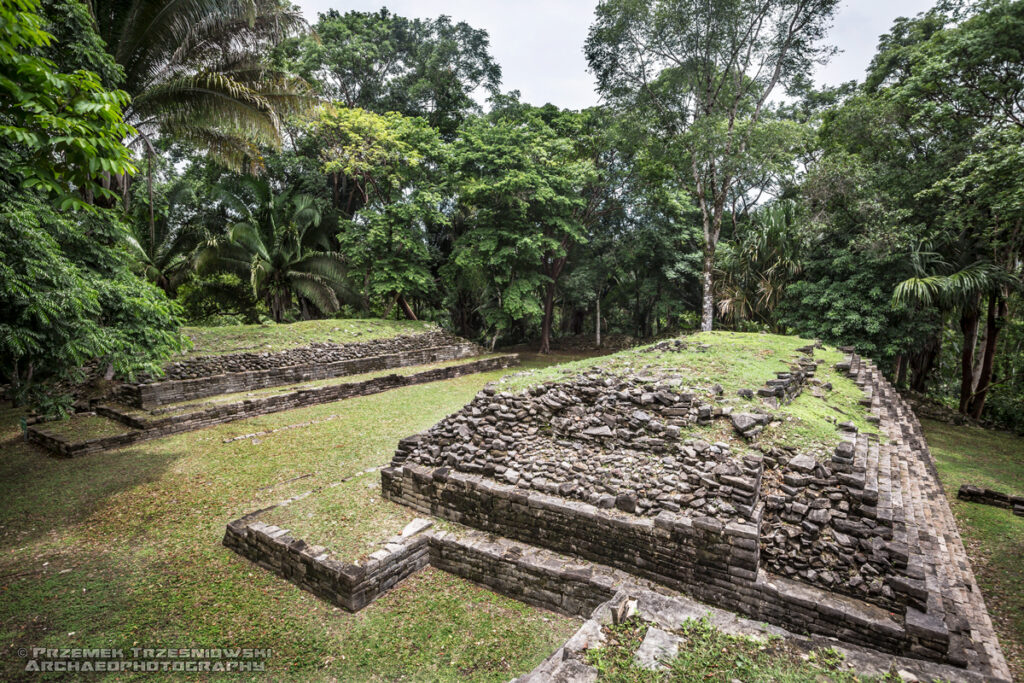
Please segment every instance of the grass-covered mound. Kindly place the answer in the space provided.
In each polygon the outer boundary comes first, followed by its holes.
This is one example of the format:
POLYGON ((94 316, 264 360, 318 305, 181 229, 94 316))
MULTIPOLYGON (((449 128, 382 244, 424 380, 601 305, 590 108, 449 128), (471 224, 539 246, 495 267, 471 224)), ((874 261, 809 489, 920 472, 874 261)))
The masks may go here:
POLYGON ((192 348, 185 354, 186 358, 249 352, 275 352, 308 345, 312 343, 334 343, 338 344, 369 341, 405 335, 411 335, 437 330, 436 324, 420 321, 399 321, 375 319, 324 319, 281 324, 268 324, 214 327, 185 327, 180 331, 192 341, 192 348))
MULTIPOLYGON (((672 391, 692 393, 697 398, 737 412, 770 412, 775 418, 758 437, 756 442, 760 447, 789 446, 801 451, 829 455, 840 439, 837 423, 852 422, 861 432, 876 433, 875 427, 867 421, 868 411, 859 403, 864 393, 845 375, 834 367, 847 356, 835 347, 814 348, 813 359, 819 362, 813 379, 793 401, 777 406, 767 406, 757 395, 757 390, 779 373, 789 371, 795 360, 808 355, 798 350, 814 344, 813 340, 789 336, 727 332, 709 332, 685 337, 682 345, 654 344, 635 348, 597 359, 585 359, 515 374, 502 379, 495 387, 500 391, 519 392, 549 383, 569 382, 577 376, 596 371, 648 381, 652 385, 672 381, 672 391), (740 396, 740 390, 753 390, 753 397, 740 396)), ((709 441, 733 441, 740 453, 748 449, 726 420, 694 428, 693 436, 709 441)))

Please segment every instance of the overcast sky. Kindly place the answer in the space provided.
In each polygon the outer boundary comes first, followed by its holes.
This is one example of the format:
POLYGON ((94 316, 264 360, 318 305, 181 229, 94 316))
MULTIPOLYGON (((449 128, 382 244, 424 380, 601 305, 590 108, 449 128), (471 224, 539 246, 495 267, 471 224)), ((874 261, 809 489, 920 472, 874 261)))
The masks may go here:
MULTIPOLYGON (((503 71, 503 91, 519 90, 526 102, 538 105, 550 102, 564 108, 582 109, 599 101, 582 51, 597 0, 392 0, 386 3, 379 0, 297 0, 308 20, 314 24, 318 13, 333 8, 343 12, 351 10, 374 11, 386 5, 393 13, 409 17, 431 18, 444 14, 489 32, 491 52, 503 71)), ((896 16, 914 16, 932 6, 935 0, 843 0, 831 33, 831 41, 843 51, 817 73, 817 82, 832 85, 851 80, 862 80, 881 34, 887 32, 896 16)))

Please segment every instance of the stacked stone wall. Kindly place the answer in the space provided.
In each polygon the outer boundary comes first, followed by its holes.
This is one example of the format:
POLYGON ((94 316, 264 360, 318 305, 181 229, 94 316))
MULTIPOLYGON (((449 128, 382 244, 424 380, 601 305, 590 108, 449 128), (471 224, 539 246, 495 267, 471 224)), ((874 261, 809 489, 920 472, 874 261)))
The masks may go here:
POLYGON ((360 382, 348 382, 202 408, 195 411, 150 420, 125 413, 112 406, 96 406, 96 413, 124 422, 132 430, 124 434, 78 442, 65 441, 45 432, 45 423, 28 428, 26 434, 28 440, 41 446, 59 457, 75 457, 126 446, 143 441, 251 417, 373 394, 401 387, 455 378, 463 375, 502 369, 518 364, 518 356, 505 355, 406 375, 389 375, 360 382))
POLYGON ((313 342, 305 346, 274 352, 249 352, 200 356, 186 360, 168 363, 164 368, 164 377, 151 379, 151 381, 195 379, 223 374, 263 370, 302 365, 322 365, 348 360, 394 354, 409 351, 462 344, 464 340, 442 331, 429 332, 350 343, 313 342))
MULTIPOLYGON (((448 345, 429 347, 374 356, 353 358, 328 362, 318 362, 281 366, 258 370, 225 373, 188 379, 175 379, 144 384, 124 385, 119 392, 119 399, 127 404, 144 408, 183 402, 217 395, 235 393, 309 381, 315 381, 402 367, 467 358, 479 354, 479 347, 471 343, 456 343, 448 345)), ((285 352, 291 361, 296 352, 285 352)))
POLYGON ((249 560, 323 599, 349 611, 358 611, 406 578, 429 564, 429 536, 418 534, 391 539, 383 549, 372 554, 361 564, 345 563, 333 559, 323 547, 307 545, 304 540, 294 538, 288 531, 256 520, 258 512, 228 524, 222 544, 249 560))
POLYGON ((1024 516, 1024 496, 1017 496, 969 484, 963 484, 958 491, 957 496, 961 500, 993 506, 1012 510, 1015 515, 1024 516))
POLYGON ((536 492, 528 493, 475 476, 408 465, 382 469, 382 488, 385 497, 418 510, 492 533, 614 567, 717 605, 796 630, 832 635, 852 642, 892 652, 906 651, 913 645, 901 623, 883 609, 758 570, 758 521, 738 520, 725 524, 715 518, 690 518, 663 511, 653 520, 601 510, 593 506, 536 492))

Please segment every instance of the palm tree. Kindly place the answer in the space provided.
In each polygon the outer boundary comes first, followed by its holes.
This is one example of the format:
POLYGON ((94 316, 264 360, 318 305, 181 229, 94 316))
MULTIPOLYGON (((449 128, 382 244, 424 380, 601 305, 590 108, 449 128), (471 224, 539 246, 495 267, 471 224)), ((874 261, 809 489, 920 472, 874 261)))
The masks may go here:
POLYGON ((311 316, 310 306, 324 314, 335 313, 340 307, 339 294, 346 293, 344 286, 345 269, 342 257, 329 249, 330 230, 324 221, 316 201, 309 195, 276 194, 267 179, 249 177, 238 181, 239 187, 220 186, 221 199, 228 214, 239 218, 230 227, 226 238, 214 238, 198 253, 197 266, 201 273, 215 268, 234 272, 250 282, 255 295, 265 301, 275 322, 281 322, 293 303, 293 296, 297 294, 304 320, 311 316))
POLYGON ((894 302, 915 304, 926 307, 935 307, 942 315, 959 313, 962 337, 961 358, 961 379, 959 411, 976 419, 980 418, 991 382, 1000 318, 1005 317, 1006 288, 1017 283, 1016 276, 993 263, 965 233, 944 246, 945 257, 926 244, 919 245, 909 258, 915 274, 897 285, 893 295, 894 302), (982 302, 987 296, 988 300, 987 322, 981 344, 981 355, 976 355, 982 311, 982 302))
POLYGON ((186 181, 178 180, 167 190, 167 208, 155 217, 152 205, 138 207, 150 216, 150 222, 146 225, 146 219, 137 216, 133 222, 134 238, 131 242, 146 278, 164 290, 170 297, 175 298, 178 287, 193 273, 193 256, 203 240, 203 230, 192 217, 182 215, 198 203, 194 188, 186 181))
MULTIPOLYGON (((234 170, 257 167, 260 145, 278 146, 281 141, 281 114, 301 109, 308 101, 304 82, 266 67, 264 56, 270 47, 306 26, 297 8, 277 0, 90 0, 98 32, 125 74, 121 87, 132 97, 124 119, 137 130, 137 135, 125 143, 145 154, 151 163, 155 154, 154 141, 159 136, 191 144, 234 170)), ((127 198, 127 177, 119 179, 127 198)), ((152 174, 147 172, 148 183, 152 184, 152 174)))
POLYGON ((772 312, 779 302, 786 287, 801 272, 799 236, 794 228, 796 212, 796 204, 789 200, 781 200, 755 211, 749 226, 721 247, 716 278, 716 298, 719 312, 735 324, 741 320, 757 319, 770 324, 773 319, 772 312))

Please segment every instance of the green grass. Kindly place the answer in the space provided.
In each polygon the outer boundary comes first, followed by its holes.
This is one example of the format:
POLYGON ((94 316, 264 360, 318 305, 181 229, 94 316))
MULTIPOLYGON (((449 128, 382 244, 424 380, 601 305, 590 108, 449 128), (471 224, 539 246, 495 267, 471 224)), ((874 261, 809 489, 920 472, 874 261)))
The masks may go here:
MULTIPOLYGON (((708 393, 714 384, 722 385, 726 396, 733 396, 741 388, 758 389, 769 379, 775 379, 775 373, 788 371, 790 362, 797 354, 795 350, 812 342, 795 337, 726 332, 697 333, 686 337, 687 349, 679 352, 651 352, 652 346, 638 347, 597 359, 589 358, 543 369, 526 376, 509 378, 502 382, 502 388, 513 391, 552 381, 563 381, 578 373, 597 367, 613 373, 643 375, 653 371, 671 371, 672 375, 682 379, 687 389, 708 393), (707 345, 706 350, 700 350, 700 345, 707 345)), ((835 351, 835 363, 843 356, 835 351)), ((817 350, 816 357, 822 357, 821 352, 817 350)))
POLYGON ((587 662, 599 670, 599 681, 612 683, 715 681, 725 683, 737 680, 747 683, 818 683, 825 680, 834 683, 849 683, 879 679, 861 677, 844 665, 841 656, 833 650, 818 650, 806 656, 778 638, 763 640, 725 634, 703 620, 687 620, 675 634, 682 637, 677 658, 664 663, 666 670, 656 672, 643 669, 636 664, 634 656, 650 626, 640 618, 634 617, 618 625, 605 627, 606 642, 603 647, 590 649, 587 654, 587 662))
POLYGON ((354 562, 381 548, 384 540, 401 532, 404 526, 420 515, 410 508, 383 500, 379 496, 380 476, 376 471, 328 487, 302 499, 274 509, 260 516, 259 520, 290 530, 293 537, 305 540, 310 544, 326 547, 333 558, 346 562, 354 562))
POLYGON ((955 497, 961 484, 968 483, 1016 495, 1024 495, 1024 440, 1009 433, 964 426, 954 426, 923 419, 922 425, 953 512, 956 518, 976 576, 1012 672, 1017 680, 1024 680, 1024 542, 1024 518, 1014 516, 1009 510, 960 500, 955 497))
POLYGON ((184 327, 180 332, 192 340, 193 346, 183 355, 188 358, 203 356, 250 352, 273 352, 307 345, 312 342, 351 343, 421 333, 436 330, 436 325, 420 321, 398 321, 375 319, 325 319, 282 324, 270 324, 215 327, 184 327))
MULTIPOLYGON (((245 646, 273 648, 265 680, 507 680, 534 667, 575 630, 578 622, 520 604, 440 572, 423 573, 356 615, 340 611, 220 546, 226 522, 306 490, 325 488, 369 468, 388 464, 398 439, 425 429, 468 402, 486 382, 500 377, 501 372, 474 375, 240 421, 75 459, 52 459, 23 441, 18 424, 21 411, 0 410, 0 626, 0 680, 19 679, 18 647, 245 646), (316 420, 320 423, 226 444, 224 439, 316 420)), ((363 475, 350 483, 353 505, 372 512, 379 498, 379 475, 363 475)), ((381 540, 391 531, 382 519, 381 540)))
POLYGON ((77 443, 99 438, 118 435, 133 431, 132 429, 121 423, 103 416, 93 415, 78 415, 68 419, 49 422, 38 425, 37 429, 47 434, 70 443, 77 443))

